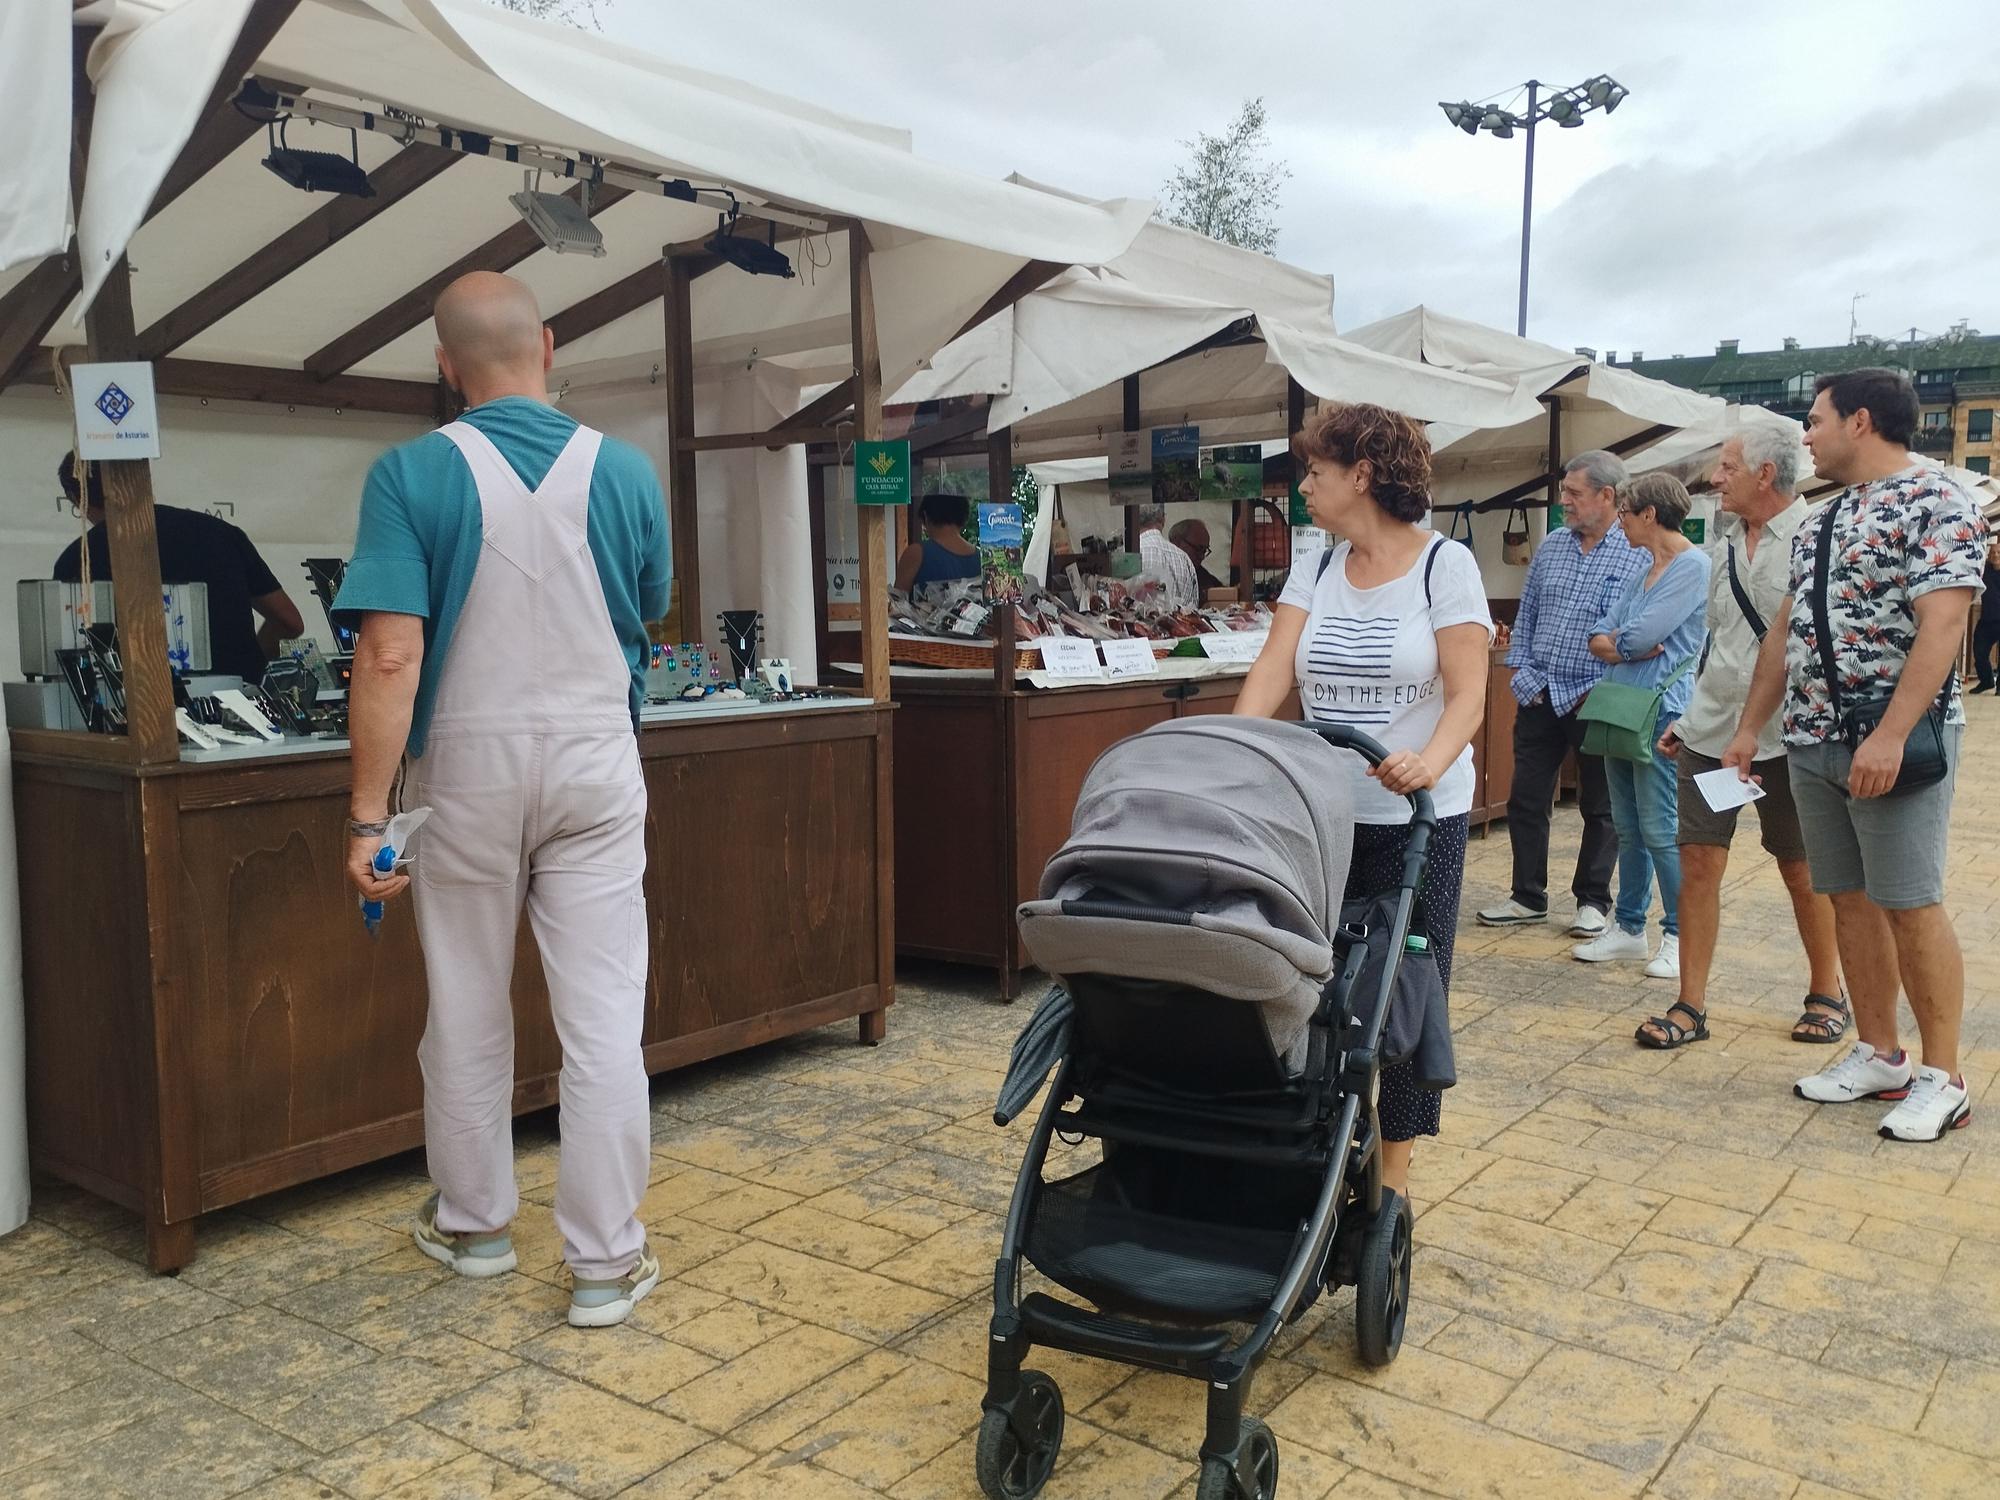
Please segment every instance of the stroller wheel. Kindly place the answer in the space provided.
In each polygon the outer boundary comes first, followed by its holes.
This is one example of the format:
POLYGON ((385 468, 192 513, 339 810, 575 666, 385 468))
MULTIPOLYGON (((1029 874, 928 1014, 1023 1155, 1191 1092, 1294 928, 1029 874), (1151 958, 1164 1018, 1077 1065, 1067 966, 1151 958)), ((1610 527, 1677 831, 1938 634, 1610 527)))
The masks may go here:
POLYGON ((1361 1250, 1356 1299, 1356 1330, 1359 1355, 1364 1364, 1381 1368, 1394 1360, 1402 1343, 1410 1292, 1412 1247, 1410 1210, 1406 1199, 1385 1188, 1381 1210, 1367 1230, 1361 1250))
POLYGON ((1227 1458, 1213 1457, 1204 1459, 1196 1492, 1196 1500, 1275 1500, 1280 1461, 1276 1441, 1268 1426, 1260 1419, 1248 1417, 1241 1422, 1235 1466, 1227 1458))
POLYGON ((1039 1371, 1022 1371, 1018 1393, 1011 1407, 988 1407, 981 1422, 976 1445, 976 1478, 989 1500, 1029 1500, 1040 1493, 1055 1465, 1064 1432, 1064 1408, 1060 1390, 1052 1379, 1039 1371))

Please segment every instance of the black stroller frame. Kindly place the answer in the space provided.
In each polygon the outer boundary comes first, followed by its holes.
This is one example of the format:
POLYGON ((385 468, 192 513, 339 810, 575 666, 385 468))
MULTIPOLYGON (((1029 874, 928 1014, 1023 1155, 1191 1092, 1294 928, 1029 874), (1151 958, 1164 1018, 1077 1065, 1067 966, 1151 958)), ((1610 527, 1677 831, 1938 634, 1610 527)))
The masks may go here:
MULTIPOLYGON (((1384 1186, 1376 1102, 1382 1034, 1436 823, 1431 797, 1420 790, 1410 795, 1413 816, 1378 994, 1358 1010, 1350 1004, 1367 958, 1366 934, 1344 926, 1335 938, 1336 964, 1311 1025, 1306 1071, 1285 1093, 1209 1102, 1199 1122, 1175 1117, 1173 1099, 1126 1098, 1098 1111, 1078 1091, 1076 1048, 1062 1058, 1017 1175, 995 1271, 987 1383, 977 1457, 980 1483, 993 1500, 1025 1500, 1039 1493, 1054 1465, 1064 1426, 1061 1394, 1050 1377, 1023 1367, 1036 1345, 1202 1380, 1208 1387, 1198 1500, 1273 1500, 1278 1450, 1267 1426, 1244 1412, 1255 1373, 1281 1331, 1305 1312, 1324 1289, 1357 1285, 1356 1326, 1362 1360, 1387 1365, 1399 1350, 1410 1282, 1410 1217, 1407 1203, 1384 1186), (1324 1166, 1317 1199, 1292 1234, 1282 1276, 1247 1334, 1237 1339, 1232 1316, 1220 1327, 1133 1320, 1037 1292, 1019 1293, 1024 1254, 1046 1184, 1041 1176, 1057 1131, 1100 1138, 1108 1160, 1114 1149, 1157 1147, 1235 1162, 1324 1166)), ((1063 913, 1187 925, 1187 913, 1094 899, 1063 903, 1063 913)), ((1375 740, 1341 725, 1306 724, 1325 740, 1378 766, 1387 752, 1375 740)), ((1090 985, 1080 978, 1071 984, 1082 1019, 1090 985)))

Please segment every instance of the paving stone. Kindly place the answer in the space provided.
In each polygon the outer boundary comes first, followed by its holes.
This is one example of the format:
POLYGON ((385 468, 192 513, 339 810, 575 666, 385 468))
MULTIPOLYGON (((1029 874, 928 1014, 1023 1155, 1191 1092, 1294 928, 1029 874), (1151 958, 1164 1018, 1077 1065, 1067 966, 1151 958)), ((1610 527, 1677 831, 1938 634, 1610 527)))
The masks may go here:
POLYGON ((1679 1448, 1647 1494, 1663 1500, 1791 1500, 1800 1484, 1797 1476, 1687 1443, 1679 1448))
POLYGON ((363 1439, 310 1466, 307 1472, 352 1500, 377 1500, 412 1480, 452 1462, 468 1452, 464 1445, 416 1422, 406 1420, 363 1439))
POLYGON ((1907 1341, 1876 1334, 1864 1334, 1844 1328, 1836 1332, 1819 1358, 1822 1365, 1870 1380, 1892 1384, 1927 1396, 1936 1389, 1948 1362, 1945 1355, 1907 1341))
POLYGON ((619 1500, 693 1500, 711 1494, 714 1489, 748 1466, 757 1462, 758 1455, 725 1440, 714 1440, 680 1458, 624 1492, 619 1500))
POLYGON ((657 1411, 628 1402, 539 1367, 527 1366, 497 1376, 428 1410, 424 1424, 474 1449, 590 1500, 604 1500, 708 1441, 702 1433, 657 1411))
POLYGON ((793 1206, 801 1201, 797 1195, 759 1184, 744 1184, 685 1208, 678 1216, 709 1227, 736 1232, 793 1206))
POLYGON ((38 1471, 36 1477, 54 1484, 53 1494, 171 1495, 177 1500, 217 1500, 243 1492, 310 1459, 310 1452, 218 1403, 184 1393, 164 1410, 119 1427, 70 1455, 57 1471, 38 1471))
POLYGON ((939 1367, 915 1361, 863 1397, 788 1440, 791 1450, 814 1449, 813 1463, 880 1490, 888 1488, 978 1428, 985 1384, 939 1367))
POLYGON ((1551 1351, 1488 1418, 1494 1426, 1648 1477, 1657 1472, 1698 1415, 1706 1392, 1689 1378, 1580 1349, 1559 1348, 1551 1351))
POLYGON ((1648 1232, 1637 1236, 1590 1290, 1601 1294, 1623 1298, 1665 1311, 1718 1319, 1732 1308, 1758 1268, 1758 1259, 1739 1250, 1700 1245, 1648 1232))
POLYGON ((671 1332, 675 1341, 721 1362, 730 1361, 798 1325, 797 1319, 732 1300, 677 1325, 671 1332))
POLYGON ((912 1248, 912 1239, 893 1231, 803 1205, 788 1207, 743 1227, 746 1236, 861 1270, 872 1268, 912 1248))
POLYGON ((1628 1245, 1672 1200, 1664 1193, 1647 1188, 1593 1178, 1546 1221, 1550 1226, 1620 1247, 1628 1245))
POLYGON ((1717 1339, 1705 1345, 1688 1364, 1685 1374, 1710 1389, 1718 1386, 1764 1396, 1820 1412, 1836 1410, 1862 1417, 1875 1425, 1903 1432, 1914 1432, 1927 1404, 1927 1394, 1728 1339, 1717 1339))
POLYGON ((1697 1444, 1875 1500, 1899 1500, 1919 1493, 1927 1500, 1984 1500, 2000 1490, 2000 1465, 1866 1423, 1843 1412, 1837 1441, 1829 1441, 1825 1422, 1765 1396, 1726 1389, 1717 1392, 1694 1430, 1697 1444))
POLYGON ((1506 1214, 1540 1223, 1546 1222, 1592 1179, 1583 1175, 1536 1163, 1499 1159, 1451 1194, 1451 1201, 1481 1210, 1506 1214))
POLYGON ((1705 1321, 1567 1287, 1446 1252, 1432 1251, 1419 1257, 1416 1271, 1425 1295, 1448 1307, 1474 1312, 1507 1326, 1670 1370, 1678 1370, 1707 1334, 1705 1321))
POLYGON ((2000 1365, 1959 1358, 1951 1361, 1945 1370, 1927 1412, 1918 1428, 1919 1435, 1937 1443, 1991 1460, 2000 1460, 2000 1365))
POLYGON ((1426 1213, 1417 1233, 1419 1260, 1427 1248, 1456 1252, 1502 1268, 1511 1269, 1579 1288, 1588 1286, 1618 1258, 1619 1250, 1589 1238, 1499 1214, 1489 1213, 1447 1202, 1426 1213))
POLYGON ((1647 1226, 1654 1233, 1716 1246, 1733 1246, 1756 1221, 1753 1214, 1684 1198, 1672 1198, 1647 1226))
POLYGON ((846 1335, 811 1325, 796 1325, 725 1364, 678 1387, 659 1400, 659 1409, 711 1432, 734 1435, 743 1423, 868 1352, 870 1345, 846 1335))
POLYGON ((1525 1375, 1553 1345, 1550 1339, 1501 1324, 1473 1313, 1461 1313, 1426 1343, 1427 1350, 1515 1379, 1525 1375))
POLYGON ((286 1409, 329 1378, 370 1361, 370 1349, 308 1321, 270 1310, 240 1313, 135 1350, 133 1358, 154 1370, 238 1410, 253 1413, 286 1409))
POLYGON ((1678 1197, 1755 1214, 1765 1211, 1795 1176, 1791 1168, 1729 1151, 1682 1143, 1666 1155, 1646 1177, 1646 1186, 1678 1197))
POLYGON ((559 1493, 534 1474, 484 1454, 468 1453, 443 1465, 432 1468, 389 1493, 389 1500, 552 1500, 559 1493))
POLYGON ((833 1264, 779 1246, 746 1244, 689 1272, 687 1278, 699 1286, 880 1344, 949 1307, 952 1300, 886 1277, 833 1264))
POLYGON ((648 1403, 717 1367, 718 1360, 669 1338, 655 1336, 628 1325, 609 1329, 574 1329, 565 1324, 515 1348, 520 1357, 635 1402, 648 1403))

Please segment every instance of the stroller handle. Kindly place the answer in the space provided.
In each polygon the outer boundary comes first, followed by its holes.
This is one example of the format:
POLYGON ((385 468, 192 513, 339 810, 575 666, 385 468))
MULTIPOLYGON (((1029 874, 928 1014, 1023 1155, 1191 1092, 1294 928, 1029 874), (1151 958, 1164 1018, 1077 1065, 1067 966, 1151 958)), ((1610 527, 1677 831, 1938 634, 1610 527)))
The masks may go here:
MULTIPOLYGON (((1428 790, 1417 789, 1406 796, 1412 807, 1411 830, 1405 853, 1405 886, 1414 889, 1421 877, 1430 842, 1437 828, 1433 800, 1428 790)), ((1306 721, 1301 725, 1337 748, 1352 750, 1374 767, 1380 766, 1390 752, 1373 737, 1343 724, 1306 721)))

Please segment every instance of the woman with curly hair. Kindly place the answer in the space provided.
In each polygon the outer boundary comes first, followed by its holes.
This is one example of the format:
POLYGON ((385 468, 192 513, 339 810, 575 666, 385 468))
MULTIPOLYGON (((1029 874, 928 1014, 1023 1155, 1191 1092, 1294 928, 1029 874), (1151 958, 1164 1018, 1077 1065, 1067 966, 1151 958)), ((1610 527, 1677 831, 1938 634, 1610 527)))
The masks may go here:
MULTIPOLYGON (((1349 900, 1397 885, 1408 836, 1410 791, 1429 789, 1439 821, 1417 907, 1448 992, 1474 781, 1470 743, 1484 713, 1492 624, 1482 580, 1470 549, 1451 544, 1423 524, 1429 509, 1430 448, 1419 423, 1376 405, 1327 406, 1308 418, 1293 447, 1306 472, 1299 485, 1314 523, 1342 539, 1319 558, 1296 566, 1277 606, 1273 628, 1239 695, 1235 713, 1272 717, 1296 688, 1308 719, 1349 725, 1366 733, 1391 752, 1375 770, 1345 754, 1357 824, 1346 895, 1349 900)), ((1385 1183, 1406 1199, 1414 1137, 1438 1134, 1441 1096, 1418 1085, 1412 1064, 1405 1062, 1382 1070, 1378 1102, 1385 1183)))

